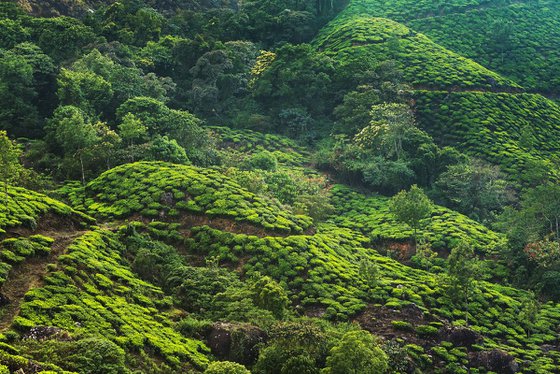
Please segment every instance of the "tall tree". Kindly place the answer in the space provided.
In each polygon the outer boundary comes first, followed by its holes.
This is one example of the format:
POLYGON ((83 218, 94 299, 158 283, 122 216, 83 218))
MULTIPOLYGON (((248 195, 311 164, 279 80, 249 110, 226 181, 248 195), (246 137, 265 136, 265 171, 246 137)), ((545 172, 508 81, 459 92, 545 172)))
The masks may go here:
POLYGON ((480 221, 489 221, 498 213, 502 210, 505 205, 513 200, 513 195, 509 188, 508 184, 498 167, 478 160, 470 160, 469 162, 449 166, 439 177, 435 184, 435 189, 442 203, 447 206, 480 221))
POLYGON ((410 226, 414 232, 413 236, 416 245, 417 231, 421 226, 421 221, 429 216, 433 208, 433 204, 421 188, 414 184, 409 191, 402 191, 392 197, 390 204, 390 208, 397 220, 410 226))
POLYGON ((71 106, 64 106, 58 108, 47 125, 48 137, 62 148, 64 155, 75 158, 79 161, 82 182, 85 186, 86 180, 85 174, 84 159, 87 151, 100 140, 95 128, 85 117, 83 112, 78 108, 71 106))
POLYGON ((465 321, 468 326, 469 314, 469 307, 472 295, 476 287, 475 281, 479 274, 479 262, 472 247, 467 242, 461 242, 457 247, 453 248, 448 258, 448 288, 451 298, 457 302, 463 304, 465 315, 465 321))
POLYGON ((370 125, 362 130, 356 137, 357 141, 362 144, 376 145, 389 151, 385 152, 390 156, 394 156, 399 161, 403 156, 403 141, 408 133, 415 128, 415 121, 414 116, 409 106, 405 104, 392 103, 390 104, 381 104, 373 106, 370 113, 371 119, 370 125))
POLYGON ((6 131, 0 131, 0 177, 4 184, 4 190, 5 202, 7 202, 8 192, 8 185, 16 181, 22 170, 22 166, 20 162, 20 159, 22 152, 18 145, 15 142, 8 138, 6 131))

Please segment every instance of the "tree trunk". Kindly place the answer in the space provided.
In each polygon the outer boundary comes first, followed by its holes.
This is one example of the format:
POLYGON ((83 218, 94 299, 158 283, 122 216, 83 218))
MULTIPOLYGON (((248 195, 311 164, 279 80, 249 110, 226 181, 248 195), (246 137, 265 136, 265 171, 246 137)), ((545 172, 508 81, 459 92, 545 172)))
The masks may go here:
POLYGON ((86 183, 85 174, 84 166, 83 161, 82 154, 80 152, 79 159, 81 167, 82 181, 83 186, 85 186, 86 183))

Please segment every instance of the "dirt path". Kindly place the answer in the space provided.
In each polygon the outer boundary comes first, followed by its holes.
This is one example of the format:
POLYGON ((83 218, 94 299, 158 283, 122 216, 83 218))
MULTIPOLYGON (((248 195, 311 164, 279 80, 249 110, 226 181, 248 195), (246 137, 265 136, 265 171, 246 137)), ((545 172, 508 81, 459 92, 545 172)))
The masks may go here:
POLYGON ((47 271, 47 265, 55 262, 58 257, 65 252, 67 248, 75 239, 83 234, 83 231, 74 231, 70 232, 42 232, 41 234, 55 239, 48 256, 33 256, 25 260, 21 263, 13 266, 6 281, 0 289, 0 293, 9 301, 7 305, 3 307, 2 314, 0 318, 0 332, 8 329, 19 312, 21 303, 25 294, 31 289, 42 285, 43 278, 47 271))

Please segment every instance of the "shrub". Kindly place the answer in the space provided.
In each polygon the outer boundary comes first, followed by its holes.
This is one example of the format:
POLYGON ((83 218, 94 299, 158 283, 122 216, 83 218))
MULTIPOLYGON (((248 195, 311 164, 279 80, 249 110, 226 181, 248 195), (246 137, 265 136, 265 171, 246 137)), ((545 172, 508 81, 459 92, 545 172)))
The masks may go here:
POLYGON ((218 361, 216 362, 212 362, 207 368, 204 372, 204 374, 250 374, 250 371, 246 369, 243 365, 234 362, 224 361, 218 361))
POLYGON ((119 374, 127 372, 124 361, 125 355, 124 350, 109 340, 98 338, 90 338, 80 340, 74 344, 74 352, 66 358, 72 368, 80 372, 85 372, 93 374, 119 374))
POLYGON ((428 337, 437 336, 440 330, 436 327, 428 325, 420 325, 415 328, 416 333, 420 336, 424 337, 428 337))
POLYGON ((253 169, 258 169, 270 171, 276 171, 278 164, 278 162, 274 154, 268 151, 262 151, 251 156, 247 162, 248 166, 253 169))
POLYGON ((327 365, 323 372, 326 374, 335 374, 384 373, 388 368, 388 358, 384 351, 377 345, 374 338, 370 333, 361 330, 346 332, 339 343, 332 348, 327 359, 327 365))

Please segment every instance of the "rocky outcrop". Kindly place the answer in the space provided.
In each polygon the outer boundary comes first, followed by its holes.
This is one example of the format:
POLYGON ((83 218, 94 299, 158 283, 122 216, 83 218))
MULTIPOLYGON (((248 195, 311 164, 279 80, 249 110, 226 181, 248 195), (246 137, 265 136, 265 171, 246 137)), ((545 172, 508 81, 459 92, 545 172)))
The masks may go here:
POLYGON ((475 367, 483 367, 489 371, 495 372, 499 374, 512 374, 519 371, 519 364, 516 362, 514 357, 506 352, 496 349, 491 351, 475 352, 470 353, 469 356, 470 366, 475 367))

